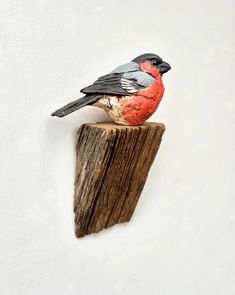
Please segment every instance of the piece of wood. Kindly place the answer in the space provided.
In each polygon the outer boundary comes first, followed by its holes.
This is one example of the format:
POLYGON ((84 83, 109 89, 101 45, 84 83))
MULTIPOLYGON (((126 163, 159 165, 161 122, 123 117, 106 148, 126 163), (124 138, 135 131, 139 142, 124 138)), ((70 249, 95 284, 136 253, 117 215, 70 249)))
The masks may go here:
POLYGON ((85 235, 98 232, 115 224, 129 221, 134 211, 147 177, 150 168, 160 145, 165 128, 164 124, 154 123, 146 123, 140 126, 120 126, 109 122, 107 123, 85 124, 79 127, 76 148, 77 157, 76 162, 75 189, 74 198, 75 226, 75 232, 77 237, 81 237, 85 235))

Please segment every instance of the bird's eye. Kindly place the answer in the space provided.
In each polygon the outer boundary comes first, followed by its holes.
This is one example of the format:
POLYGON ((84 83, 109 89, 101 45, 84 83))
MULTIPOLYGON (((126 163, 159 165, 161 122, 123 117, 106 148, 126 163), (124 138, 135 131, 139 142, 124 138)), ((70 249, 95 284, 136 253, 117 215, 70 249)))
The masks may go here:
POLYGON ((157 64, 158 66, 159 62, 157 59, 153 59, 152 61, 152 65, 156 66, 157 64))

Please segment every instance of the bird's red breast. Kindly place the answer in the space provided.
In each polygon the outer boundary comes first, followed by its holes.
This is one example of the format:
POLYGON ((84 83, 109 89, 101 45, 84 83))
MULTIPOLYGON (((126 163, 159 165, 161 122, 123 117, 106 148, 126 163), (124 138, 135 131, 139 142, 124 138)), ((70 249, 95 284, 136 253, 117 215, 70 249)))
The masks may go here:
POLYGON ((131 125, 138 125, 142 124, 154 113, 158 106, 161 100, 164 93, 164 86, 162 82, 162 78, 158 70, 149 63, 145 62, 140 65, 141 70, 149 73, 155 78, 155 82, 153 84, 146 88, 138 91, 138 93, 132 96, 123 96, 120 100, 120 109, 122 117, 131 125))

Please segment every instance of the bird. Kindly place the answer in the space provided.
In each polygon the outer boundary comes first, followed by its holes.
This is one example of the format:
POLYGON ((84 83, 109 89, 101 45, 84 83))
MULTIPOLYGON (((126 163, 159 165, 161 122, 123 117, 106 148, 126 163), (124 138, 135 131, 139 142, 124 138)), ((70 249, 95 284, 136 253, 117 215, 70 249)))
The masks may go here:
POLYGON ((80 90, 85 95, 80 98, 69 103, 51 114, 51 116, 63 117, 86 106, 95 106, 104 109, 113 122, 120 125, 142 125, 156 110, 163 96, 165 89, 162 80, 162 76, 171 69, 171 66, 160 57, 153 53, 146 53, 136 57, 130 62, 119 66, 109 73, 100 77, 91 85, 80 90))

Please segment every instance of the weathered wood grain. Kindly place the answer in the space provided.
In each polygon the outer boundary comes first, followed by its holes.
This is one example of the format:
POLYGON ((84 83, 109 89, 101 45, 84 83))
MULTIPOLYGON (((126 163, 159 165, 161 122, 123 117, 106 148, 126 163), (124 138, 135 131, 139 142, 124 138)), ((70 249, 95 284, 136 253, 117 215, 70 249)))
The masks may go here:
POLYGON ((74 199, 75 225, 75 232, 77 237, 81 237, 85 235, 98 232, 115 224, 129 221, 134 211, 147 177, 150 168, 160 145, 165 128, 163 124, 155 123, 146 123, 140 126, 121 126, 110 123, 99 123, 95 124, 83 124, 78 131, 76 149, 77 156, 76 163, 75 188, 74 199))

